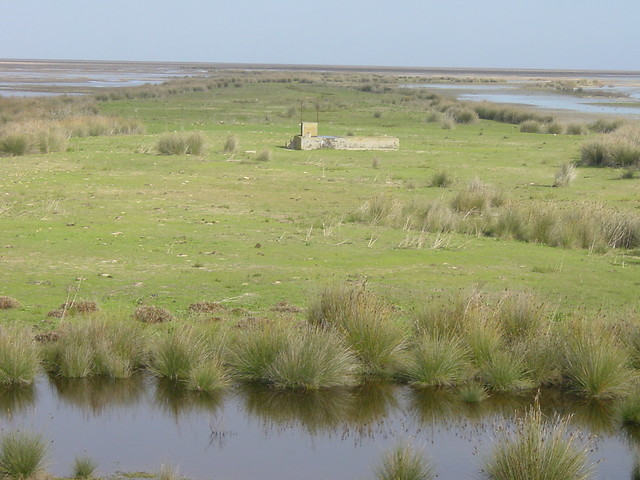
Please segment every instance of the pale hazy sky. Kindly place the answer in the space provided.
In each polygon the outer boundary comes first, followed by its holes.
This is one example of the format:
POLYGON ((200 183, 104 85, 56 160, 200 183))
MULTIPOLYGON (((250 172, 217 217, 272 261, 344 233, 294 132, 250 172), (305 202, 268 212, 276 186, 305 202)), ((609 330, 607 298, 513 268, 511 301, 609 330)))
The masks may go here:
POLYGON ((319 0, 313 1, 295 0, 0 0, 0 58, 168 61, 409 66, 640 70, 640 0, 496 0, 474 1, 452 0, 319 0))

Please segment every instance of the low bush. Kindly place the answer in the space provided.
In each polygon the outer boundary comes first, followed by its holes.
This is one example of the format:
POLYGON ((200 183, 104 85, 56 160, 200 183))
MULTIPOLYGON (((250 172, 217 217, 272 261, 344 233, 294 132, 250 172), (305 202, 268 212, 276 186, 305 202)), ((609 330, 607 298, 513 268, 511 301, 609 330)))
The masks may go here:
POLYGON ((538 121, 534 120, 528 120, 520 123, 520 132, 525 133, 541 133, 543 129, 543 124, 538 121))

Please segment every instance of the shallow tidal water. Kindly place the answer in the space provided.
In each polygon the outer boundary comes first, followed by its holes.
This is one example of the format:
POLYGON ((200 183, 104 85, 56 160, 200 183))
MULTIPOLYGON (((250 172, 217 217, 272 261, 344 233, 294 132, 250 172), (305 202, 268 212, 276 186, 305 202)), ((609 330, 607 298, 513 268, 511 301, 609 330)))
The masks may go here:
MULTIPOLYGON (((283 393, 264 388, 239 388, 214 396, 190 393, 143 375, 131 379, 115 381, 39 379, 33 388, 0 391, 0 423, 2 431, 25 429, 42 434, 51 443, 49 471, 58 476, 70 476, 74 459, 78 454, 86 454, 98 461, 98 475, 108 475, 117 472, 157 472, 161 464, 169 464, 191 479, 277 480, 300 479, 361 479, 373 477, 372 470, 384 451, 403 441, 421 448, 433 463, 440 480, 479 479, 482 461, 490 453, 500 429, 512 427, 514 415, 522 415, 534 402, 533 395, 497 397, 477 405, 466 405, 453 393, 442 391, 421 391, 391 385, 370 385, 353 390, 336 390, 312 393, 283 393)), ((539 397, 542 410, 547 414, 573 412, 571 424, 592 447, 591 457, 596 465, 598 479, 631 478, 637 447, 634 440, 613 425, 611 405, 568 401, 556 392, 543 392, 539 397)))

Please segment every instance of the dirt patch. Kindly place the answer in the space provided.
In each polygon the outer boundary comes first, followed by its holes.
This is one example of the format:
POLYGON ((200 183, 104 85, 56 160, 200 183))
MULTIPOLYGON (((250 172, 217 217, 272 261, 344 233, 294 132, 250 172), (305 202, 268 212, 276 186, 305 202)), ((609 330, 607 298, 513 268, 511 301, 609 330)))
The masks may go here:
POLYGON ((300 307, 290 304, 285 301, 280 301, 275 305, 271 307, 271 311, 279 312, 284 313, 301 313, 304 309, 300 307))
POLYGON ((215 302, 209 302, 205 301, 203 302, 199 302, 192 304, 188 307, 189 311, 197 313, 210 313, 223 311, 227 310, 227 307, 219 303, 215 302))
POLYGON ((20 303, 15 299, 11 297, 7 296, 0 296, 0 310, 12 309, 20 307, 20 303))
POLYGON ((161 307, 151 306, 141 306, 136 309, 134 313, 134 319, 146 323, 161 323, 173 320, 174 318, 172 314, 166 309, 161 307))

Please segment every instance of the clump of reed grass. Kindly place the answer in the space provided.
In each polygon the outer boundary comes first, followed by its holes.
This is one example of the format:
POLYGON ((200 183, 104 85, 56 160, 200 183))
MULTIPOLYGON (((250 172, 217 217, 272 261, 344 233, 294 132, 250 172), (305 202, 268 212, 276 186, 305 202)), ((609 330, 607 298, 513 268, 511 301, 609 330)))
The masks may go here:
POLYGON ((624 396, 633 388, 638 378, 636 374, 630 366, 630 356, 610 334, 596 330, 588 333, 579 333, 567 343, 563 373, 569 384, 569 388, 577 394, 588 398, 599 399, 609 399, 624 396))
POLYGON ((598 119, 587 126, 592 131, 598 133, 609 133, 613 132, 619 128, 624 124, 624 121, 619 119, 598 119))
POLYGON ((0 441, 0 473, 3 477, 18 480, 23 480, 35 478, 40 473, 44 471, 46 461, 48 453, 48 448, 47 444, 40 435, 31 433, 24 431, 13 431, 5 434, 0 441))
POLYGON ((353 219, 357 221, 369 222, 373 224, 388 223, 392 223, 398 220, 402 213, 402 205, 395 197, 388 193, 384 192, 378 192, 369 198, 353 215, 353 219))
POLYGON ((550 310, 549 305, 532 293, 519 291, 514 291, 508 290, 503 293, 498 302, 495 315, 496 319, 505 335, 510 339, 529 339, 540 334, 547 320, 550 310))
POLYGON ((181 476, 178 469, 176 467, 166 464, 162 464, 156 476, 157 480, 184 480, 184 477, 181 476))
POLYGON ((552 122, 548 124, 547 124, 545 128, 545 132, 548 134, 559 135, 563 133, 564 129, 563 125, 557 122, 552 122))
POLYGON ((202 134, 198 133, 185 134, 183 133, 170 133, 162 136, 157 143, 156 148, 158 152, 164 155, 184 155, 188 154, 193 155, 202 155, 204 152, 204 138, 202 134))
POLYGON ((571 123, 567 125, 566 124, 566 128, 565 133, 568 135, 580 135, 584 134, 585 130, 584 126, 582 124, 576 123, 571 123))
POLYGON ((588 446, 580 444, 579 435, 568 435, 568 418, 559 418, 551 422, 545 421, 537 403, 518 421, 515 431, 504 433, 490 457, 484 462, 483 471, 484 477, 490 480, 531 480, 535 479, 558 480, 587 480, 592 478, 593 468, 588 462, 588 446))
POLYGON ((547 123, 553 121, 553 116, 537 114, 529 109, 525 109, 514 107, 505 107, 489 102, 480 102, 473 107, 479 117, 483 119, 492 120, 504 123, 516 124, 520 124, 526 121, 536 121, 542 123, 547 123))
POLYGON ((619 405, 617 409, 617 416, 623 425, 638 426, 640 425, 640 395, 638 392, 634 392, 626 397, 619 405))
POLYGON ((15 298, 8 296, 0 296, 0 310, 5 310, 18 308, 20 307, 20 303, 15 298))
POLYGON ((277 388, 290 389, 315 390, 323 388, 354 385, 357 381, 357 362, 355 357, 342 340, 335 332, 311 327, 297 331, 287 331, 287 347, 277 353, 265 370, 265 382, 277 388))
POLYGON ((406 444, 402 443, 384 454, 379 465, 375 467, 374 471, 376 480, 432 480, 436 478, 433 467, 421 452, 406 444))
POLYGON ((0 155, 9 156, 20 156, 25 155, 31 151, 31 142, 29 136, 23 133, 15 133, 13 134, 7 134, 0 136, 0 155))
POLYGON ((96 461, 92 458, 87 455, 83 455, 79 456, 76 456, 74 460, 73 471, 72 478, 79 479, 89 479, 93 478, 98 465, 96 461))
POLYGON ((553 187, 565 187, 569 185, 577 178, 577 174, 575 166, 572 162, 563 162, 560 166, 556 172, 553 187))
POLYGON ((506 351, 499 350, 491 353, 486 360, 479 364, 480 375, 485 386, 491 390, 501 392, 509 392, 529 389, 534 386, 527 372, 523 361, 506 351))
POLYGON ((320 291, 308 310, 308 320, 311 325, 336 329, 344 338, 357 357, 365 374, 385 376, 392 375, 401 361, 405 340, 404 331, 398 324, 391 306, 373 294, 358 286, 331 286, 320 291))
POLYGON ((133 317, 137 320, 144 323, 151 323, 151 324, 168 322, 174 319, 173 315, 166 309, 162 307, 152 306, 141 306, 136 308, 133 317))
POLYGON ((580 152, 580 160, 582 164, 590 166, 631 167, 640 165, 640 127, 633 124, 628 124, 620 127, 612 133, 601 135, 595 139, 582 145, 580 152))
POLYGON ((452 336, 434 335, 424 334, 418 341, 411 353, 402 374, 402 378, 415 386, 423 387, 442 386, 454 386, 464 382, 474 374, 474 370, 469 360, 468 352, 458 339, 452 336))
POLYGON ((288 336, 283 327, 268 324, 258 328, 253 328, 243 331, 236 341, 231 353, 231 363, 235 375, 239 380, 249 382, 267 382, 267 370, 279 352, 286 348, 288 343, 288 336))
POLYGON ((462 400, 467 403, 479 403, 487 399, 489 395, 485 387, 481 383, 474 381, 462 385, 459 389, 459 393, 462 400))
POLYGON ((191 327, 183 327, 160 337, 155 340, 151 348, 149 363, 151 371, 157 376, 175 382, 183 384, 187 389, 205 392, 211 392, 219 390, 228 385, 230 379, 223 360, 225 348, 225 334, 217 332, 214 336, 209 335, 204 331, 191 327))
POLYGON ((0 326, 0 384, 5 385, 27 385, 32 384, 39 369, 40 358, 39 349, 30 331, 24 328, 4 326, 0 326))
POLYGON ((93 376, 105 376, 111 378, 127 378, 146 364, 146 340, 138 325, 127 322, 105 318, 94 318, 77 324, 66 324, 60 329, 57 340, 46 345, 44 350, 45 354, 45 364, 48 370, 57 376, 68 378, 81 378, 93 376))
POLYGON ((454 180, 448 172, 444 171, 441 171, 436 173, 432 176, 430 185, 433 187, 446 188, 451 186, 454 182, 454 180))
POLYGON ((239 138, 234 135, 229 135, 227 138, 223 147, 223 152, 228 153, 235 153, 238 151, 239 147, 239 138))

